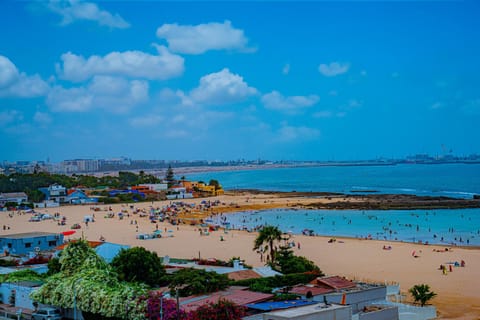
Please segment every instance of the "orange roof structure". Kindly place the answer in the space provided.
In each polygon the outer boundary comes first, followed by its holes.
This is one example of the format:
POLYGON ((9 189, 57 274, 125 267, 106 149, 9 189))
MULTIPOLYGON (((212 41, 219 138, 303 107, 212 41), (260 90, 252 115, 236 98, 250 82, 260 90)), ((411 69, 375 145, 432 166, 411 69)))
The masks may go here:
POLYGON ((336 290, 349 289, 357 287, 356 283, 345 278, 337 276, 332 276, 328 277, 324 277, 315 279, 309 283, 317 286, 319 287, 328 288, 330 288, 336 290))
MULTIPOLYGON (((106 242, 96 241, 87 241, 89 246, 92 248, 95 248, 105 243, 106 242)), ((55 249, 58 250, 62 250, 71 243, 78 241, 79 240, 72 240, 72 241, 65 243, 56 247, 55 249)))
POLYGON ((295 286, 288 292, 291 293, 301 295, 305 295, 305 297, 309 291, 314 296, 321 295, 329 293, 334 292, 334 289, 322 287, 314 286, 302 285, 298 285, 300 286, 295 286))
POLYGON ((187 312, 195 310, 199 307, 207 303, 211 302, 216 303, 221 299, 225 299, 234 303, 238 305, 244 306, 251 303, 256 303, 266 301, 274 297, 274 295, 246 290, 246 288, 240 287, 231 287, 224 291, 219 291, 208 295, 198 296, 193 296, 182 298, 180 301, 180 305, 181 309, 187 312))
POLYGON ((249 269, 245 270, 240 270, 228 273, 227 275, 230 280, 239 281, 239 280, 252 279, 261 278, 261 275, 254 271, 249 269))

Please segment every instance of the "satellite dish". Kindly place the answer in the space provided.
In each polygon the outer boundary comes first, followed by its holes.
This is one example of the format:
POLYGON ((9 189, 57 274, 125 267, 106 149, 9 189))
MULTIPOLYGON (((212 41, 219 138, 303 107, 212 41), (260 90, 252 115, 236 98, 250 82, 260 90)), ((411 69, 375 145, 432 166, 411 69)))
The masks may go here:
POLYGON ((40 252, 40 247, 35 247, 34 250, 36 252, 40 252))

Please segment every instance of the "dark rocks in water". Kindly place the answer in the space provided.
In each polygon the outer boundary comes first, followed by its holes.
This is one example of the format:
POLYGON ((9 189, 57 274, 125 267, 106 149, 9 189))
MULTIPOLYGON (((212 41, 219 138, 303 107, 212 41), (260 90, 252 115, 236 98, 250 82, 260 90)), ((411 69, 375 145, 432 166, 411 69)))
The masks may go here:
POLYGON ((480 200, 480 195, 476 194, 477 195, 473 195, 473 199, 480 200))

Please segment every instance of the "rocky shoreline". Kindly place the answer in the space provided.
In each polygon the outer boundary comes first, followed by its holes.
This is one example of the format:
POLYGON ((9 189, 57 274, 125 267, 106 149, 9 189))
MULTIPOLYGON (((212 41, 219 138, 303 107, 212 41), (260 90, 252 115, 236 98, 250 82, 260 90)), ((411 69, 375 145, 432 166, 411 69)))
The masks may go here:
POLYGON ((305 207, 315 209, 327 209, 344 210, 348 209, 361 210, 412 210, 423 209, 427 210, 434 209, 457 209, 480 208, 480 199, 476 198, 472 199, 465 199, 444 197, 421 196, 402 194, 349 194, 322 192, 286 192, 245 189, 243 190, 236 190, 235 193, 250 194, 252 195, 265 194, 276 196, 280 198, 286 197, 293 198, 322 198, 330 200, 329 202, 315 202, 303 205, 305 207))

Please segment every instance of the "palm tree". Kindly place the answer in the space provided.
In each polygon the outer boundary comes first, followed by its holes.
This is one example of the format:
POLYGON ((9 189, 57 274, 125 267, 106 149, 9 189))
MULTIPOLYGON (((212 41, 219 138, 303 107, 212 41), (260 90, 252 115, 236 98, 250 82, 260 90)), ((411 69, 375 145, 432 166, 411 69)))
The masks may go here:
POLYGON ((432 291, 430 291, 430 289, 429 285, 425 284, 421 284, 419 285, 414 285, 411 289, 410 287, 409 291, 414 299, 415 302, 419 302, 422 307, 430 300, 437 295, 437 294, 432 291))
POLYGON ((277 241, 282 241, 282 232, 276 227, 267 225, 262 228, 259 233, 256 239, 255 238, 254 246, 253 250, 259 250, 263 246, 262 254, 266 250, 270 250, 270 254, 267 257, 267 262, 273 263, 275 259, 276 252, 276 248, 273 244, 277 241))

